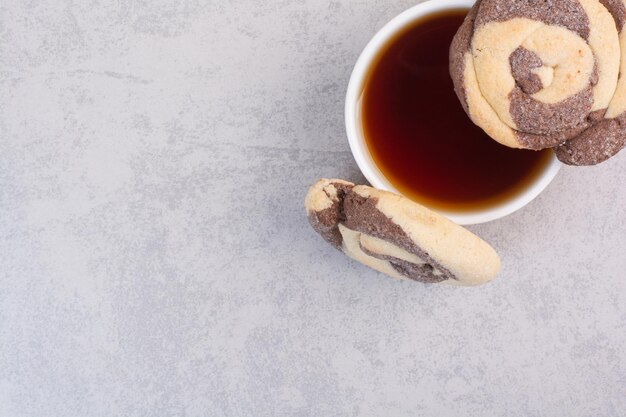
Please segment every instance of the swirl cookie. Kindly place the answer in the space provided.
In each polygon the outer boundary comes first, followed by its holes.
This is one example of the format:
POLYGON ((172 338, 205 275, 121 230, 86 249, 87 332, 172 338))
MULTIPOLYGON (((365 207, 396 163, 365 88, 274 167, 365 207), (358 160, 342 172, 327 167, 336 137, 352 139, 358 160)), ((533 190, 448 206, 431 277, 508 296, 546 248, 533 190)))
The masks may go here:
POLYGON ((305 206, 310 224, 326 241, 353 259, 394 278, 412 280, 424 283, 442 283, 465 286, 480 285, 493 279, 499 273, 500 261, 494 249, 474 234, 426 208, 403 197, 366 186, 357 186, 346 181, 322 179, 311 187, 305 199, 305 206))
POLYGON ((598 112, 592 122, 592 126, 581 134, 555 149, 557 157, 563 162, 572 165, 594 165, 602 162, 612 157, 626 146, 626 32, 624 28, 626 21, 626 0, 601 0, 602 4, 607 8, 613 17, 618 28, 620 45, 622 53, 620 60, 620 75, 615 93, 610 102, 608 107, 604 113, 598 112))
POLYGON ((495 140, 508 147, 538 150, 560 146, 557 153, 564 162, 574 164, 592 164, 601 162, 619 151, 624 146, 616 137, 623 138, 626 128, 622 128, 620 118, 625 108, 626 83, 620 78, 620 40, 615 22, 619 19, 617 12, 623 0, 604 0, 605 5, 611 5, 612 13, 599 0, 566 0, 550 1, 528 0, 483 0, 477 2, 454 38, 450 51, 450 69, 456 92, 465 110, 473 121, 495 140))

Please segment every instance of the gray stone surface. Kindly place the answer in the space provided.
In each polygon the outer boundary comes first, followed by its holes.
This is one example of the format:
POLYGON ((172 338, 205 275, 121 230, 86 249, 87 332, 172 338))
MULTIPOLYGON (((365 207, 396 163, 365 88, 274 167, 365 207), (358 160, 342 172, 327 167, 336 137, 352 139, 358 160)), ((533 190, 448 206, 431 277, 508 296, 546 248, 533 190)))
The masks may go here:
POLYGON ((503 260, 503 274, 494 283, 479 289, 453 289, 389 280, 346 259, 310 231, 301 204, 307 187, 321 175, 363 181, 348 149, 343 126, 343 98, 353 62, 375 29, 414 2, 359 0, 218 1, 184 0, 89 0, 7 1, 0 3, 0 416, 216 416, 623 416, 626 412, 626 153, 597 168, 566 168, 544 194, 524 210, 501 221, 471 228, 497 247, 503 260))

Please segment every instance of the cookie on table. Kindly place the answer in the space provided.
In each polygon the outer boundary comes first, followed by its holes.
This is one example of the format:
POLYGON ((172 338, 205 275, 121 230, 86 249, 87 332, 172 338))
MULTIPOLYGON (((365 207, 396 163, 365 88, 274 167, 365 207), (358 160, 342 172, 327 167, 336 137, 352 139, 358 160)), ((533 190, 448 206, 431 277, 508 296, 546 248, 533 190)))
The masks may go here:
POLYGON ((480 285, 493 279, 500 271, 500 259, 494 249, 481 239, 464 228, 410 200, 395 194, 336 179, 321 179, 310 188, 305 200, 305 206, 310 224, 326 241, 353 259, 394 278, 411 280, 426 283, 441 283, 465 286, 480 285))
POLYGON ((626 77, 626 62, 621 53, 620 41, 626 49, 622 31, 624 19, 624 0, 560 0, 556 1, 530 0, 479 0, 471 10, 454 39, 450 51, 450 70, 456 92, 465 110, 473 121, 495 140, 508 147, 540 150, 557 146, 557 155, 565 164, 590 165, 604 161, 619 152, 625 145, 626 127, 622 122, 626 108, 626 80, 620 77, 620 68, 626 77))

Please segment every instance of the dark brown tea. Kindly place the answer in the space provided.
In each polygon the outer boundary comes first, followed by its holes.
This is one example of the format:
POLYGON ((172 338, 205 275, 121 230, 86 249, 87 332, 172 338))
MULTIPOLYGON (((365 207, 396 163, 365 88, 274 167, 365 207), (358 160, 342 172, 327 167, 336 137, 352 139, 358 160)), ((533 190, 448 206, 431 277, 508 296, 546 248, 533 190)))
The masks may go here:
POLYGON ((365 81, 362 99, 362 121, 365 138, 372 157, 383 174, 401 193, 429 207, 455 211, 478 209, 495 205, 508 199, 523 190, 540 175, 551 159, 551 150, 539 152, 511 149, 497 143, 472 123, 463 110, 454 92, 448 69, 448 51, 453 37, 465 17, 467 10, 455 10, 429 16, 409 27, 388 42, 373 64, 365 81))

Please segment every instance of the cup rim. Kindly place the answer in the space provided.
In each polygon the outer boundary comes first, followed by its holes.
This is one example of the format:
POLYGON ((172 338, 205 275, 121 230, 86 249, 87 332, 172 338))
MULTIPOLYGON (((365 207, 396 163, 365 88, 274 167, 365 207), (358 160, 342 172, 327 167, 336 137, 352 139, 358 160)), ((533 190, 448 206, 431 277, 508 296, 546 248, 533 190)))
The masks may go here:
MULTIPOLYGON (((345 120, 348 139, 351 151, 362 173, 373 187, 403 195, 387 179, 377 166, 372 157, 366 144, 359 119, 364 82, 371 64, 387 41, 404 28, 424 16, 441 11, 465 8, 469 9, 474 5, 475 0, 429 0, 410 8, 393 18, 378 31, 369 42, 360 55, 352 72, 347 90, 345 106, 345 120)), ((433 209, 456 223, 463 225, 471 225, 489 222, 505 217, 521 209, 539 196, 554 179, 562 165, 553 153, 550 161, 534 181, 527 188, 504 202, 487 208, 470 211, 462 213, 443 209, 433 209)))

